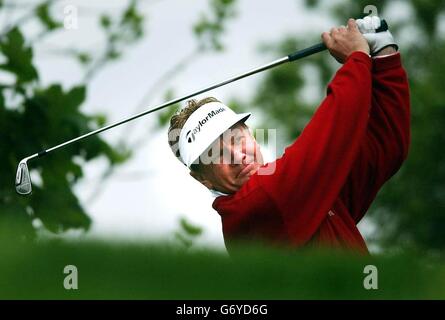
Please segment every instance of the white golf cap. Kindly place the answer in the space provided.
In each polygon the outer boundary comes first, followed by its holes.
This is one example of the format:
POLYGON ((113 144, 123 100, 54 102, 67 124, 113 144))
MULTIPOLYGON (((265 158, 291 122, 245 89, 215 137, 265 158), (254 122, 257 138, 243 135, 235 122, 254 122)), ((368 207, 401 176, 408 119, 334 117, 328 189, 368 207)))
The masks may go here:
POLYGON ((188 119, 181 130, 179 138, 179 149, 181 160, 188 168, 200 157, 200 155, 208 148, 228 129, 238 122, 247 120, 252 113, 245 113, 237 114, 227 106, 219 102, 210 102, 202 106, 193 112, 188 119))

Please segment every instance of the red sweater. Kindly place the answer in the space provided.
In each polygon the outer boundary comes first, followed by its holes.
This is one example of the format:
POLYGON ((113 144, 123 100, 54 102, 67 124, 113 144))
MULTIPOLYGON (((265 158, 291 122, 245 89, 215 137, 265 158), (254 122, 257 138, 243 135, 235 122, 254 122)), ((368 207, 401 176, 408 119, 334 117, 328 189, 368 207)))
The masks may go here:
POLYGON ((258 240, 298 247, 305 245, 325 246, 355 249, 367 253, 367 247, 356 225, 364 215, 384 183, 396 173, 407 156, 410 140, 410 109, 408 81, 399 54, 373 59, 361 52, 354 52, 337 72, 327 89, 327 95, 302 133, 295 142, 286 148, 282 157, 265 166, 276 165, 273 175, 254 175, 233 195, 216 197, 212 207, 221 215, 226 248, 230 250, 231 240, 258 240))

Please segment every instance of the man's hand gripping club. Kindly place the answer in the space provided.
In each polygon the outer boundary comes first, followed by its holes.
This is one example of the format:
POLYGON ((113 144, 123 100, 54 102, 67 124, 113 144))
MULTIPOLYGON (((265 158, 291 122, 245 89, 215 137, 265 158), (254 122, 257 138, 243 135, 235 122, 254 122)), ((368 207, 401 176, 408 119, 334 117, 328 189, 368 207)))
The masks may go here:
POLYGON ((361 33, 355 20, 352 18, 348 20, 347 27, 342 26, 340 27, 335 27, 330 30, 330 32, 324 32, 322 35, 322 39, 324 43, 328 49, 330 53, 338 62, 343 64, 349 56, 351 54, 356 51, 365 52, 368 56, 370 53, 370 48, 367 41, 361 33))

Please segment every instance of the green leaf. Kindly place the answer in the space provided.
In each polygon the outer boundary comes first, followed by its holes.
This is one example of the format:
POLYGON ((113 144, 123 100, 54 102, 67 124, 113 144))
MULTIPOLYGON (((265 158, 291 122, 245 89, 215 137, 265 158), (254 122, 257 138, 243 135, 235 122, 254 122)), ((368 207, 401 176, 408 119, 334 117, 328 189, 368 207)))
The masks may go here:
POLYGON ((120 22, 121 27, 125 27, 130 31, 128 34, 130 42, 140 38, 143 34, 143 27, 144 17, 137 11, 136 4, 136 0, 132 0, 126 9, 123 14, 121 18, 121 24, 120 22))
POLYGON ((105 126, 107 119, 106 115, 104 114, 95 114, 97 115, 90 116, 90 118, 95 124, 95 125, 97 128, 105 126))
POLYGON ((81 86, 77 86, 72 88, 67 94, 66 96, 66 100, 68 103, 67 108, 72 108, 77 110, 85 100, 86 96, 86 87, 82 85, 81 86))
POLYGON ((78 53, 76 56, 78 60, 82 65, 86 65, 90 63, 92 60, 92 58, 90 54, 85 52, 81 52, 83 53, 78 53))
POLYGON ((25 83, 38 79, 38 74, 32 62, 33 53, 32 52, 32 48, 25 45, 25 40, 22 34, 18 28, 14 28, 6 34, 6 35, 0 42, 0 50, 6 59, 6 62, 0 65, 0 69, 8 71, 15 74, 18 84, 25 83))
POLYGON ((190 223, 183 217, 180 220, 180 225, 183 231, 187 234, 191 236, 196 236, 201 235, 203 231, 201 227, 194 225, 190 223))
POLYGON ((100 25, 106 29, 110 29, 109 28, 111 25, 111 20, 110 16, 106 15, 102 15, 100 18, 100 25))
POLYGON ((193 27, 194 32, 199 42, 199 46, 202 50, 221 51, 224 49, 221 39, 224 31, 226 22, 235 16, 234 6, 235 4, 235 0, 213 0, 209 3, 211 8, 210 13, 201 15, 199 20, 193 27))
POLYGON ((86 215, 77 198, 72 191, 66 178, 58 171, 49 168, 44 170, 42 175, 44 182, 44 189, 34 187, 31 202, 35 211, 36 217, 40 218, 47 229, 55 233, 60 233, 72 228, 79 229, 83 229, 87 230, 91 224, 91 219, 86 215))
MULTIPOLYGON (((158 127, 162 127, 168 124, 172 116, 177 112, 180 107, 180 104, 176 104, 171 106, 170 106, 165 109, 160 111, 157 116, 158 122, 158 127)), ((167 101, 172 100, 174 96, 174 91, 172 90, 167 90, 167 91, 164 96, 164 100, 167 101)))
POLYGON ((44 3, 37 7, 36 11, 37 17, 42 24, 49 30, 53 30, 61 27, 62 25, 61 23, 54 20, 51 16, 49 11, 50 7, 49 3, 44 3))

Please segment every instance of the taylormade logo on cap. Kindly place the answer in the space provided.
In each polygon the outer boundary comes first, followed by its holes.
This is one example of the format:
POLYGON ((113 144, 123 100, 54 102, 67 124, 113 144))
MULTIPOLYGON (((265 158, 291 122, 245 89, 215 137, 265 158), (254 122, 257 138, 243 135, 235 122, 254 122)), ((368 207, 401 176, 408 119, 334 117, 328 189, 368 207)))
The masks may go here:
POLYGON ((191 143, 195 141, 195 136, 202 131, 201 130, 201 129, 208 121, 210 119, 214 116, 226 110, 222 107, 220 107, 220 108, 216 110, 212 110, 212 111, 208 113, 206 117, 198 121, 198 125, 192 130, 189 130, 186 134, 186 138, 188 143, 191 143))
POLYGON ((195 110, 188 119, 181 130, 179 140, 179 151, 182 162, 188 167, 197 161, 202 153, 221 135, 227 130, 239 121, 244 121, 251 115, 250 113, 238 114, 225 105, 219 102, 210 102, 195 110))

